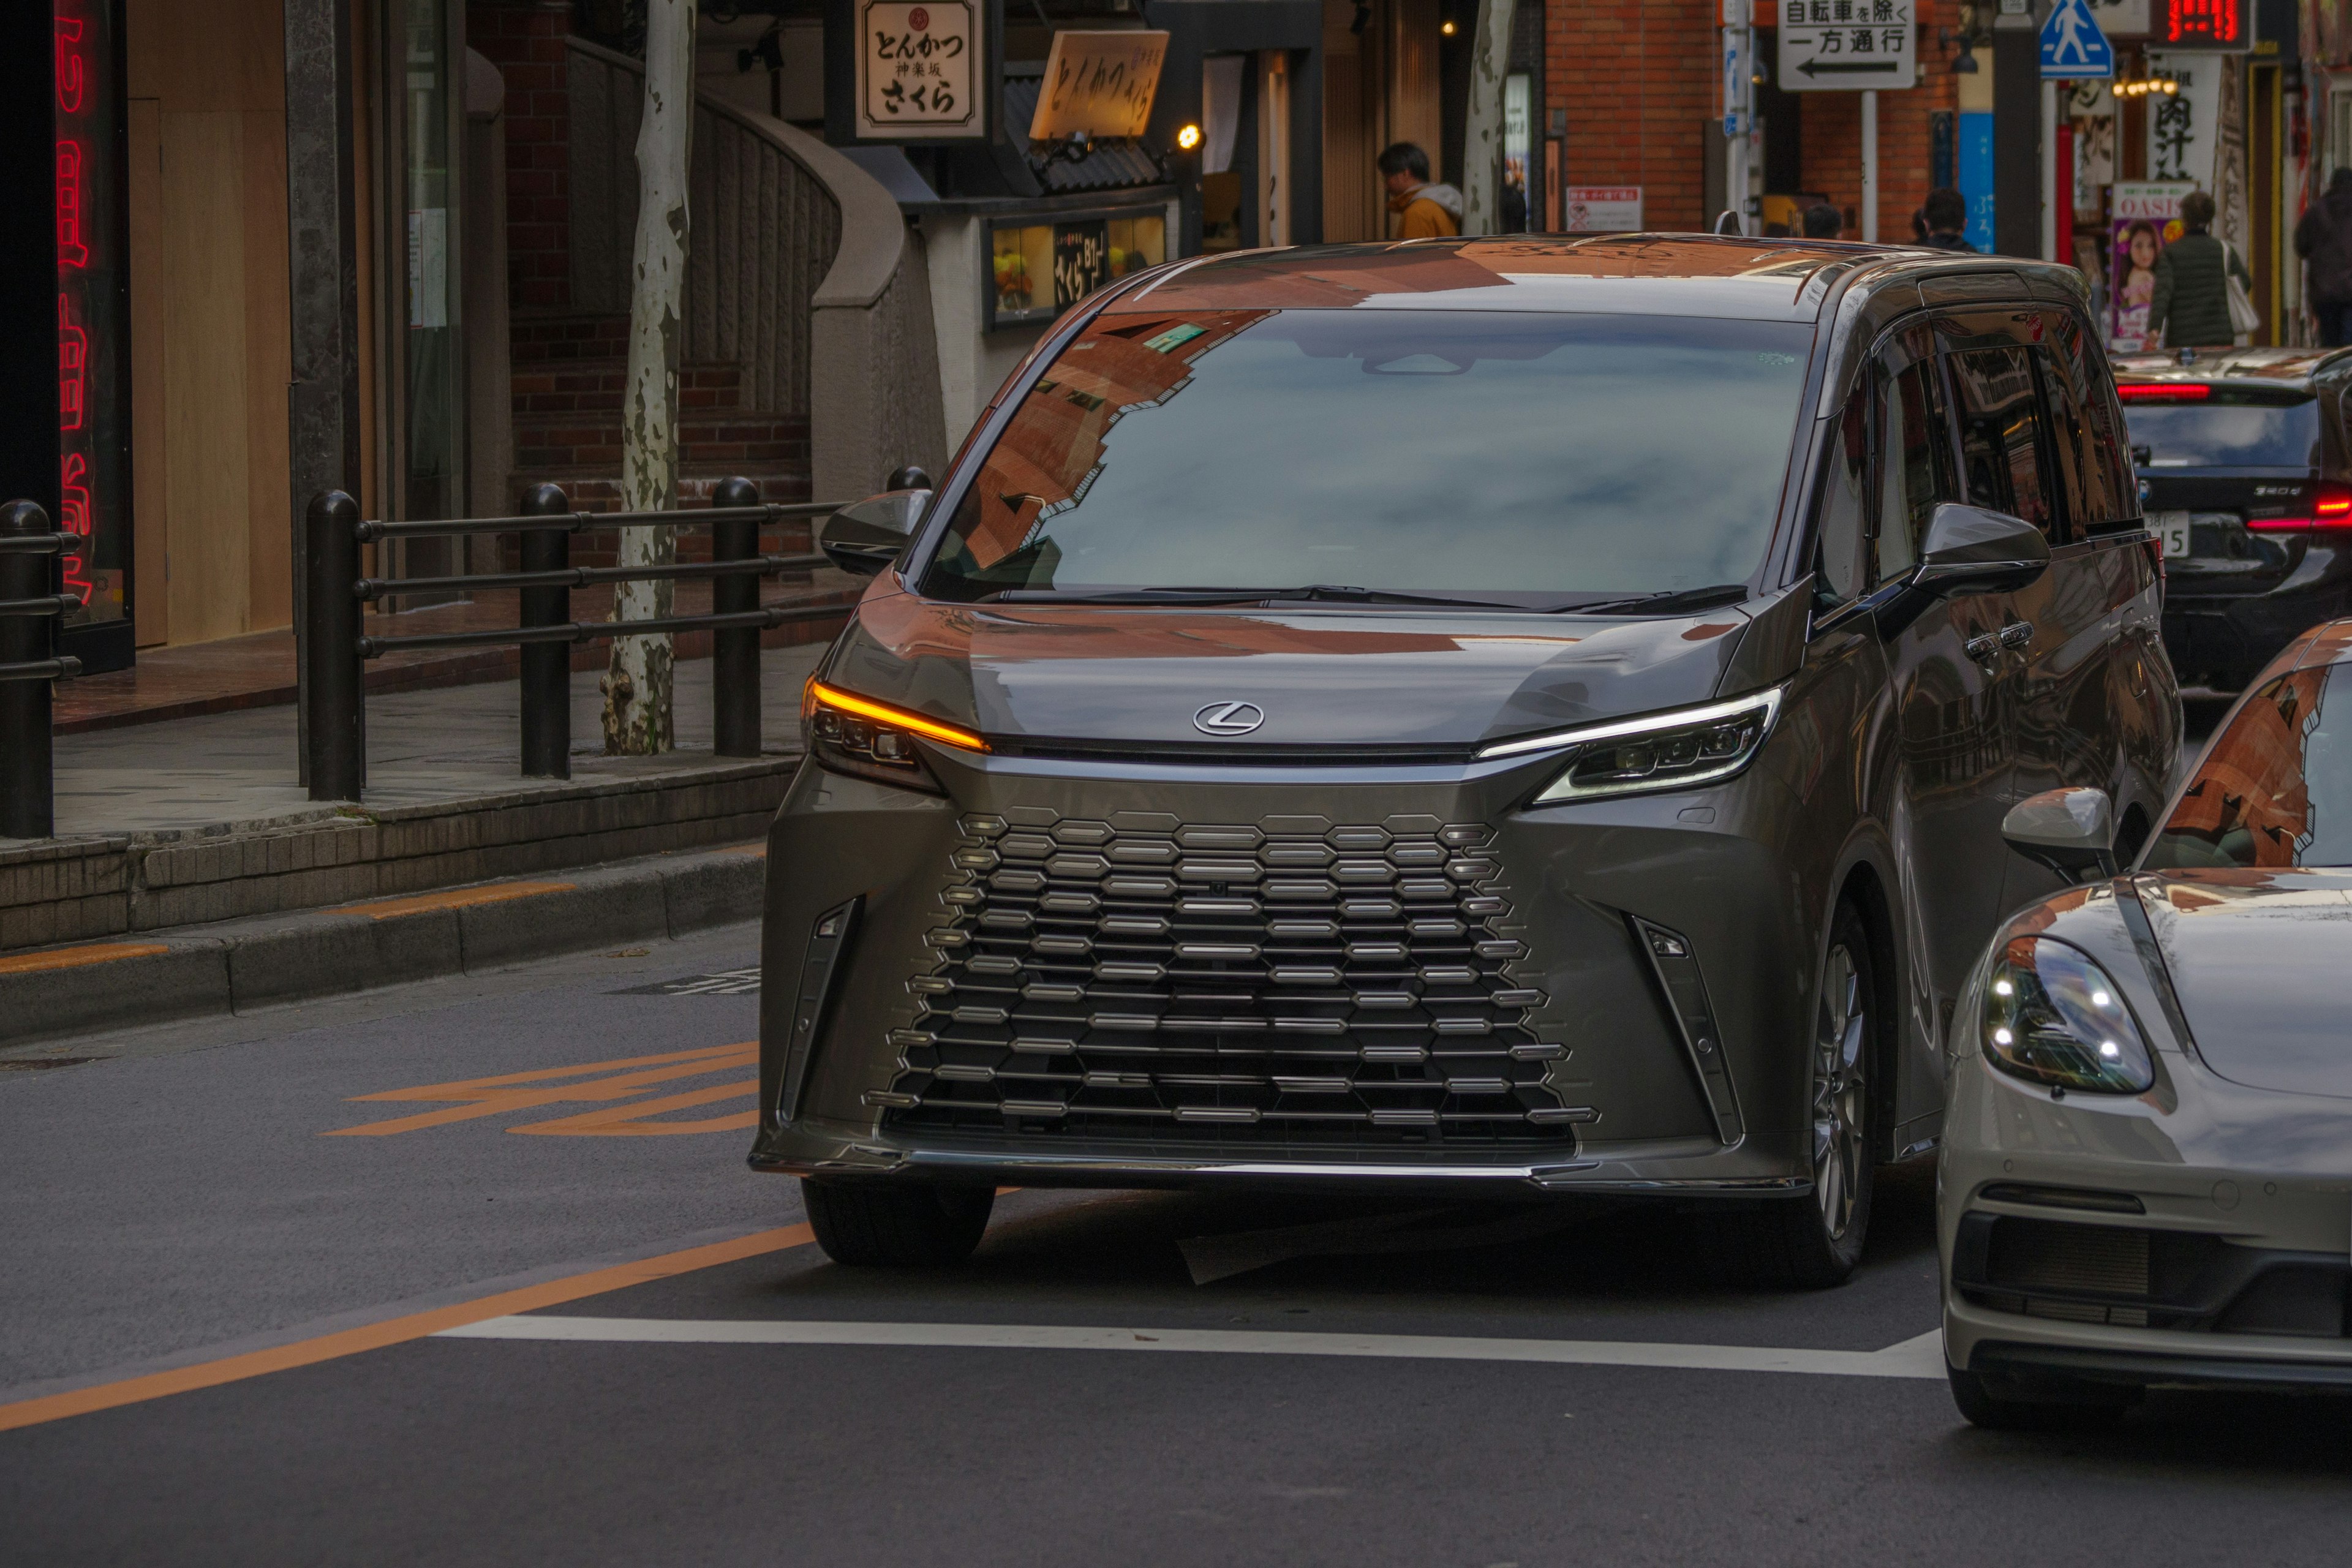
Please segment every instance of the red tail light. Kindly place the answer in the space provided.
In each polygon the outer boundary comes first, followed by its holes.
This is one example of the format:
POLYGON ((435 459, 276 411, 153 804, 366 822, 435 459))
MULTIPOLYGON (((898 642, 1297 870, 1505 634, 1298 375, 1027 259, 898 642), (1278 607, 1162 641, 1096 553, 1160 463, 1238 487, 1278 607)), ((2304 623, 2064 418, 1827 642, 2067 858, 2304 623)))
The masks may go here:
POLYGON ((2252 531, 2294 531, 2316 530, 2334 531, 2352 529, 2352 485, 2325 480, 2314 487, 2313 493, 2303 502, 2305 510, 2294 515, 2272 518, 2249 518, 2245 526, 2252 531))
POLYGON ((2209 384, 2186 383, 2119 383, 2116 388, 2118 398, 2125 403, 2144 402, 2180 403, 2207 401, 2210 398, 2212 390, 2209 384))

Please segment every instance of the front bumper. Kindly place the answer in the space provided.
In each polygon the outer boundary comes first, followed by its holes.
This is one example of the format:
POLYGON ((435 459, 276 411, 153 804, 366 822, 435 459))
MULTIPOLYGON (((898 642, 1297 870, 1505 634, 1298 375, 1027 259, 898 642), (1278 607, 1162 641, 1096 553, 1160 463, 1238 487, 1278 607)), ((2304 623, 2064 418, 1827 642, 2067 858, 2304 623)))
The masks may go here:
POLYGON ((2161 1052, 2158 1086, 2138 1098, 2050 1094, 1997 1073, 1974 1055, 1956 1060, 1938 1176, 1945 1347, 1950 1364, 2014 1382, 2067 1379, 2160 1385, 2352 1386, 2352 1174, 2342 1152, 2352 1147, 2352 1102, 2252 1090, 2217 1079, 2178 1052, 2161 1052))
POLYGON ((1763 760, 1736 779, 1699 791, 1522 811, 1549 763, 1444 768, 1188 768, 937 754, 945 798, 803 766, 770 835, 759 1170, 786 1173, 1091 1186, 1209 1185, 1764 1195, 1807 1191, 1805 1010, 1830 856, 1790 863, 1795 797, 1763 760), (835 915, 847 936, 814 940, 835 915))

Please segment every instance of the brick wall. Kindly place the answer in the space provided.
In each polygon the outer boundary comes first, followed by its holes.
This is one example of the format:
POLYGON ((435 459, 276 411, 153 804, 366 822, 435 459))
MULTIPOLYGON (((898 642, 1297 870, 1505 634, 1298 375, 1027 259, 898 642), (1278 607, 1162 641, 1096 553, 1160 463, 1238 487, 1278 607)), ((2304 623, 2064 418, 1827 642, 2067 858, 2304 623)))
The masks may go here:
MULTIPOLYGON (((1708 121, 1722 114, 1721 87, 1717 79, 1719 0, 1549 0, 1545 22, 1547 108, 1567 110, 1566 184, 1642 185, 1644 191, 1644 225, 1654 229, 1705 229, 1720 197, 1703 189, 1708 121)), ((1957 109, 1957 86, 1938 32, 1956 22, 1958 0, 1917 0, 1919 87, 1879 95, 1880 239, 1895 244, 1910 239, 1910 216, 1926 197, 1931 172, 1930 112, 1957 109)), ((1798 94, 1804 188, 1823 193, 1857 220, 1847 237, 1860 237, 1859 93, 1832 91, 1798 94)), ((1777 22, 1777 5, 1764 0, 1755 7, 1759 28, 1777 22)))
POLYGON ((467 23, 469 46, 497 65, 504 77, 510 302, 520 309, 561 310, 569 305, 568 114, 564 39, 571 30, 572 0, 469 0, 467 23))
POLYGON ((1703 132, 1717 100, 1715 78, 1718 0, 1553 0, 1547 5, 1545 87, 1548 109, 1567 111, 1564 183, 1577 184, 1638 184, 1644 190, 1643 223, 1652 229, 1703 229, 1706 225, 1703 132))

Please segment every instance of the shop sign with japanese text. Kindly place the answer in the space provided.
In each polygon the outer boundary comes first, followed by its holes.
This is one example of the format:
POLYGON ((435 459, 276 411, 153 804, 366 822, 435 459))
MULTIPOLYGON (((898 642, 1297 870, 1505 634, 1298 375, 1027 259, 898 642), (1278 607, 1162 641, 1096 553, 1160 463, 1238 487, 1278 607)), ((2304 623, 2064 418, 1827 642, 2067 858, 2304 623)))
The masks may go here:
POLYGON ((1916 85, 1916 0, 1782 0, 1778 32, 1777 85, 1788 91, 1826 90, 1906 89, 1916 85))
POLYGON ((983 65, 982 18, 973 0, 924 0, 919 5, 859 0, 856 54, 856 137, 860 140, 940 140, 987 136, 981 74, 983 65))
POLYGON ((1643 228, 1643 187, 1592 187, 1569 186, 1564 190, 1565 231, 1573 233, 1636 232, 1643 228))
POLYGON ((1029 133, 1032 142, 1062 141, 1082 133, 1096 141, 1141 136, 1146 128, 1167 49, 1167 31, 1055 31, 1029 133))

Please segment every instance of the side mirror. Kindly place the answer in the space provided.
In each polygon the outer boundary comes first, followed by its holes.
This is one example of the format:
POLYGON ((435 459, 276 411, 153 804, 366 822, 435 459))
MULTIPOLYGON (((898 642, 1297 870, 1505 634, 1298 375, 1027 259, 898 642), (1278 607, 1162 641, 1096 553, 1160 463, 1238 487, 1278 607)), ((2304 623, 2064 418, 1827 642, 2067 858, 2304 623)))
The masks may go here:
POLYGON ((2115 876, 2118 868, 2113 853, 2114 829, 2112 803, 2106 792, 2094 788, 2072 788, 2042 792, 2018 804, 2003 817, 2001 835, 2012 849, 2069 880, 2079 880, 2088 872, 2115 876))
POLYGON ((933 493, 929 488, 892 489, 839 509, 819 529, 818 545, 840 569, 864 577, 877 574, 890 565, 905 549, 924 515, 933 493))
POLYGON ((2013 590, 2029 584, 2040 577, 2051 560, 2047 540, 2036 526, 2011 515, 1954 502, 1938 503, 1932 515, 1911 585, 1937 595, 2013 590))

